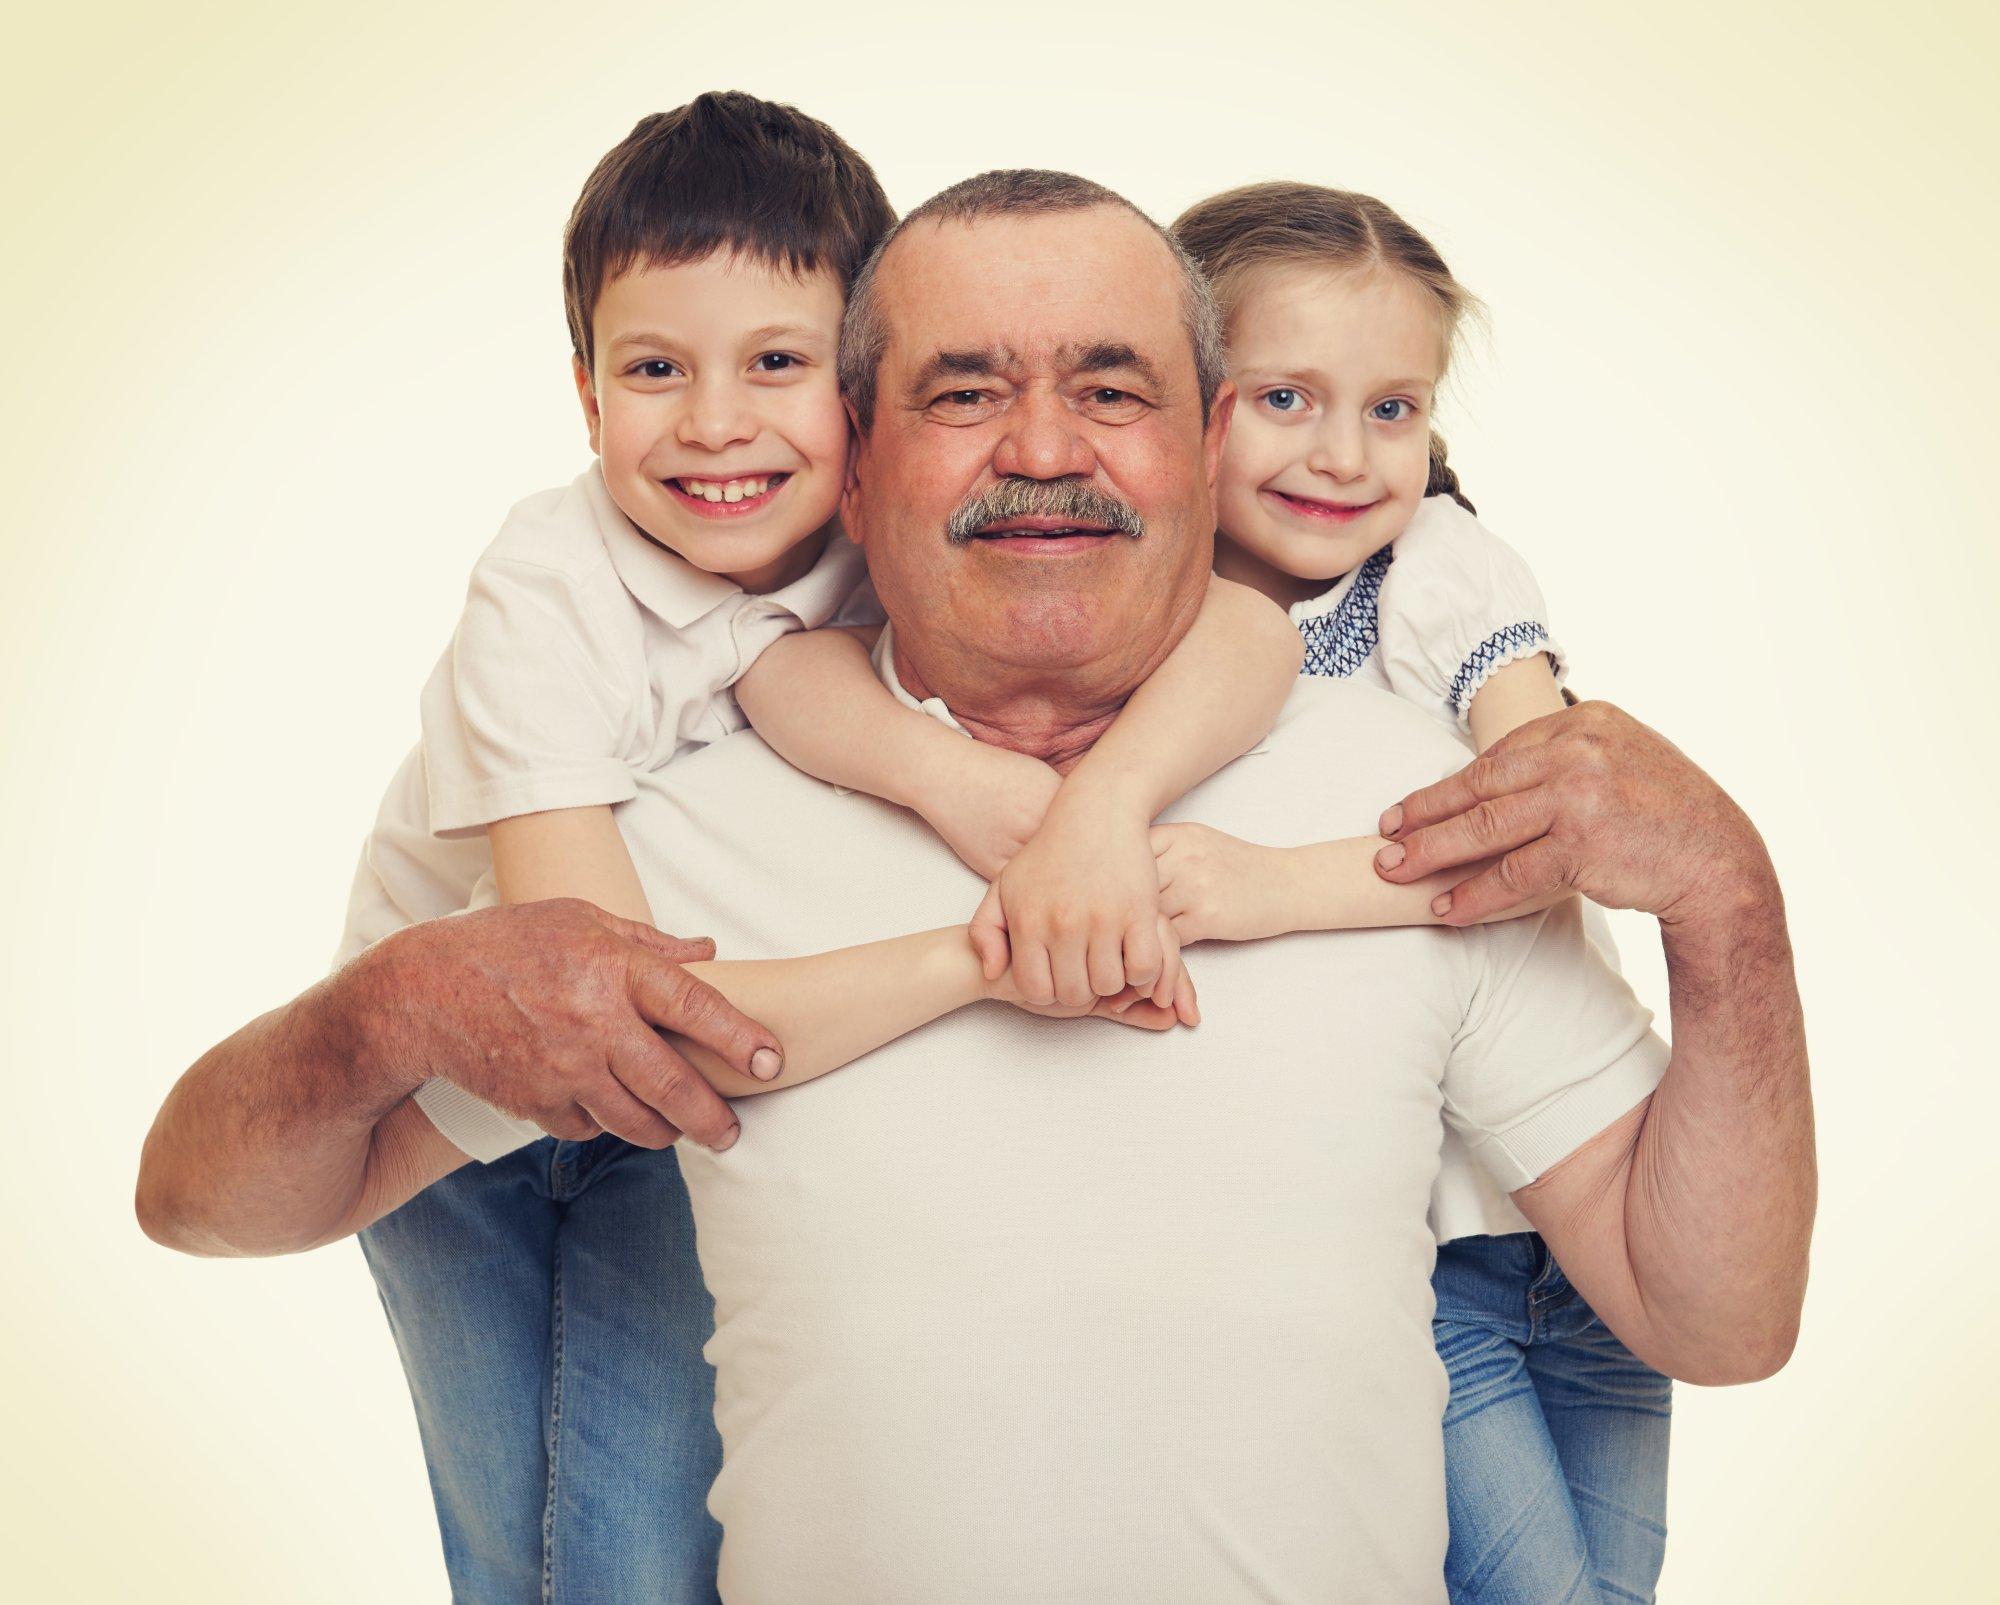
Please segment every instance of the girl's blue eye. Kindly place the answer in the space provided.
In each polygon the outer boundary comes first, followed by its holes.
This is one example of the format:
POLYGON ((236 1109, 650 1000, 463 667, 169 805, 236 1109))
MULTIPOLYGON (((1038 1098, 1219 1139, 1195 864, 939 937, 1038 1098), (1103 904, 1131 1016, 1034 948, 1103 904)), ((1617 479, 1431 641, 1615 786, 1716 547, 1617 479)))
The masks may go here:
POLYGON ((1280 388, 1267 393, 1263 400, 1274 410, 1281 412, 1290 412, 1298 410, 1303 404, 1303 399, 1294 389, 1280 388))
POLYGON ((1411 403, 1401 398, 1391 398, 1378 403, 1371 410, 1371 415, 1379 421, 1388 422, 1399 422, 1410 416, 1414 409, 1411 403))

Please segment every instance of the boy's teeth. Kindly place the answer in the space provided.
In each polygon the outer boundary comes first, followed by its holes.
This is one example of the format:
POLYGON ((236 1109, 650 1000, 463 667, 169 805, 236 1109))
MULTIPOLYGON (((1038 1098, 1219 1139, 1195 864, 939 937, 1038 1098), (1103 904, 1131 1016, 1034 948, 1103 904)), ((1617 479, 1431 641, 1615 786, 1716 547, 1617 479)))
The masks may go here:
POLYGON ((721 482, 682 478, 678 482, 686 494, 704 499, 710 503, 725 502, 732 503, 763 495, 770 485, 770 476, 737 479, 721 482))

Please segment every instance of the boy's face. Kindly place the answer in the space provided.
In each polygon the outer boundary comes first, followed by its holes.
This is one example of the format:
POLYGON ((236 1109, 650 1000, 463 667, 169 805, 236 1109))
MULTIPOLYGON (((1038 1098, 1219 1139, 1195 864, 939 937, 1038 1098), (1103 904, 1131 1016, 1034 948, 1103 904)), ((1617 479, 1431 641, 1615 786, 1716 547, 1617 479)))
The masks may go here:
POLYGON ((799 277, 729 252, 674 266, 637 266, 604 285, 593 314, 595 374, 573 366, 592 441, 613 499, 644 532, 697 566, 760 592, 789 582, 810 567, 819 545, 805 542, 833 518, 843 486, 850 429, 837 386, 836 357, 844 294, 834 276, 818 271, 799 277))
POLYGON ((1275 588, 1312 596, 1402 533, 1421 502, 1428 481, 1431 410, 1442 359, 1437 314, 1423 291, 1399 273, 1332 274, 1311 268, 1271 268, 1251 281, 1231 319, 1229 349, 1239 399, 1222 469, 1218 508, 1225 559, 1233 546, 1241 569, 1273 570, 1305 584, 1275 588))

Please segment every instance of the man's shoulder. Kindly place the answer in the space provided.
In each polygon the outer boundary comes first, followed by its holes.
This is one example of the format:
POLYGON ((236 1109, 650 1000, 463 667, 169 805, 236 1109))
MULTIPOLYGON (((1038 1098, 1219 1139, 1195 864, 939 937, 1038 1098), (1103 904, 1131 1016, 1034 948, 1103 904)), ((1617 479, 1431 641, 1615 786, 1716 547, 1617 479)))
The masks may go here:
POLYGON ((1423 712, 1378 687, 1347 679, 1301 676, 1267 738, 1191 794, 1169 816, 1200 821, 1241 836, 1277 846, 1372 833, 1382 811, 1412 791, 1454 773, 1468 761, 1468 751, 1423 712))

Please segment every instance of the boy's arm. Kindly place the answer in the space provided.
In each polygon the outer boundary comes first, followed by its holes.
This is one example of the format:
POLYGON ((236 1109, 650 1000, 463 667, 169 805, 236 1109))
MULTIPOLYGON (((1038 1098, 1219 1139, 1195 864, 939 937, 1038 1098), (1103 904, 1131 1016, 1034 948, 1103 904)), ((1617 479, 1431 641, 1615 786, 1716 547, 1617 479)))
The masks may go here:
POLYGON ((973 920, 973 935, 989 977, 1011 964, 1014 984, 1027 999, 1074 1006, 1132 984, 1163 1004, 1171 1002, 1182 978, 1177 938, 1160 908, 1158 874, 1146 832, 1158 811, 1247 750, 1271 729, 1300 672, 1304 644, 1290 619, 1274 603, 1249 587, 1214 577, 1195 624, 1066 779, 1040 831, 1003 871, 973 920))
POLYGON ((874 795, 918 813, 971 869, 990 881, 1038 828, 1061 780, 1050 767, 1028 756, 969 739, 938 720, 900 705, 879 679, 868 657, 875 631, 831 628, 789 634, 765 649, 734 689, 739 703, 756 732, 794 767, 832 784, 874 795))
POLYGON ((500 900, 508 905, 568 897, 581 899, 620 917, 651 925, 653 916, 633 862, 608 805, 552 810, 494 821, 487 828, 500 900))
MULTIPOLYGON (((1376 867, 1393 868, 1403 849, 1379 836, 1365 836, 1287 849, 1262 847, 1198 825, 1171 825, 1152 832, 1162 887, 1162 905, 1182 942, 1210 939, 1247 940, 1299 930, 1357 929, 1444 923, 1453 888, 1489 866, 1484 863, 1401 884, 1383 880, 1376 867)), ((1564 708, 1564 698, 1544 655, 1514 662, 1493 673, 1468 709, 1472 732, 1481 752, 1523 724, 1564 708)), ((1471 923, 1518 917, 1550 906, 1567 893, 1546 895, 1471 923)))

